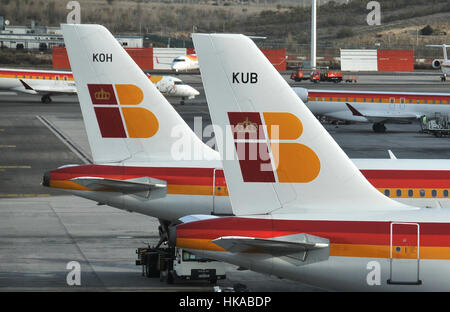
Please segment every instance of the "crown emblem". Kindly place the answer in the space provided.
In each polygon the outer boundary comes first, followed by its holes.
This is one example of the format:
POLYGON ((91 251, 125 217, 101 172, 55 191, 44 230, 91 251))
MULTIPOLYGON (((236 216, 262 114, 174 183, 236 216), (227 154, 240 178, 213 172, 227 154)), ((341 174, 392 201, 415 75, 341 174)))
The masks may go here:
POLYGON ((102 87, 101 90, 94 93, 94 97, 96 100, 100 100, 105 101, 110 99, 111 97, 111 96, 110 92, 105 91, 102 87))
POLYGON ((257 132, 258 126, 258 124, 254 122, 249 121, 247 116, 246 120, 237 124, 235 129, 237 133, 238 132, 249 133, 253 133, 257 132))

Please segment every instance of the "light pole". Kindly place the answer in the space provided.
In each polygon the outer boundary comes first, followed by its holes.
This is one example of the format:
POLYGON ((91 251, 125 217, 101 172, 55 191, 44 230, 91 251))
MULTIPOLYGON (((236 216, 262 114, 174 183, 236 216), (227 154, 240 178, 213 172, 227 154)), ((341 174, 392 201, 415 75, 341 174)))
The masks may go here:
POLYGON ((316 13, 317 0, 312 0, 312 5, 311 14, 312 12, 311 19, 311 68, 314 69, 316 68, 316 16, 317 18, 316 13))

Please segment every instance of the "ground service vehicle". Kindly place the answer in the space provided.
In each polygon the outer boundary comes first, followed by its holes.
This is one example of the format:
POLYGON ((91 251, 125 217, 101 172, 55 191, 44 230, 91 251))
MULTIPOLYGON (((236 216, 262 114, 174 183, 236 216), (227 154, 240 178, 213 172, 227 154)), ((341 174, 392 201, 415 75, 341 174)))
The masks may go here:
POLYGON ((309 78, 309 76, 306 76, 302 70, 303 69, 298 68, 291 74, 290 79, 293 80, 297 82, 304 80, 308 80, 309 78))
POLYGON ((149 246, 145 248, 139 248, 136 250, 137 256, 136 265, 142 265, 142 274, 148 277, 160 277, 161 282, 166 282, 171 285, 178 280, 204 280, 214 284, 219 280, 226 278, 225 269, 227 264, 221 262, 200 257, 189 252, 181 248, 173 247, 164 247, 152 248, 149 246))
POLYGON ((343 76, 342 72, 338 72, 328 71, 327 72, 313 71, 311 74, 310 80, 315 83, 316 83, 320 81, 328 81, 337 83, 342 81, 343 80, 343 76))
POLYGON ((450 136, 450 124, 448 116, 439 116, 435 119, 433 119, 427 122, 426 129, 427 132, 437 137, 448 136, 450 136))

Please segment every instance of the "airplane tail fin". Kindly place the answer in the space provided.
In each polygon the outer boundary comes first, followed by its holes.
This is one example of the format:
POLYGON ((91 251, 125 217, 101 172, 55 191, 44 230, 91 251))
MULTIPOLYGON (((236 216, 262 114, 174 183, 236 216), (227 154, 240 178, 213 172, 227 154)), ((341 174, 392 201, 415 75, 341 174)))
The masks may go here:
POLYGON ((450 45, 448 44, 444 44, 436 45, 430 44, 432 45, 425 45, 428 47, 441 47, 443 50, 443 54, 444 62, 449 60, 448 59, 447 48, 450 47, 450 45))
POLYGON ((219 126, 232 143, 218 145, 223 158, 223 164, 233 210, 236 215, 246 215, 270 213, 278 209, 287 212, 290 208, 358 211, 399 209, 407 207, 386 197, 372 186, 291 88, 271 64, 252 40, 242 35, 214 34, 194 34, 193 39, 200 63, 200 69, 213 124, 219 126))
POLYGON ((218 159, 217 153, 204 144, 195 134, 163 96, 108 30, 100 25, 86 25, 66 24, 61 26, 78 93, 79 99, 94 163, 137 162, 169 162, 173 160, 192 160, 193 150, 208 159, 218 159))

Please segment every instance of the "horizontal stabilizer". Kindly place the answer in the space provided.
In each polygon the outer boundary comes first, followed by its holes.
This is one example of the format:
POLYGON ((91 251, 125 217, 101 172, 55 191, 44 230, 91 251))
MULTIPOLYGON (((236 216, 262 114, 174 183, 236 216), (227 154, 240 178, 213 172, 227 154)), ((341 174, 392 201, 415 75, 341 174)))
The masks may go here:
POLYGON ((213 240, 214 243, 230 252, 261 252, 276 256, 283 256, 293 254, 301 253, 303 252, 305 256, 307 251, 329 247, 329 240, 324 238, 319 237, 303 233, 301 234, 297 234, 280 237, 270 238, 266 239, 262 238, 235 236, 226 236, 213 240))
POLYGON ((189 215, 179 218, 179 222, 180 221, 183 223, 188 223, 198 221, 206 220, 211 219, 218 218, 218 216, 210 215, 189 215))
POLYGON ((148 199, 156 199, 165 197, 167 193, 167 182, 153 178, 147 177, 135 178, 137 179, 122 180, 110 179, 98 177, 77 177, 70 180, 94 191, 108 191, 121 192, 125 194, 133 194, 148 199))

